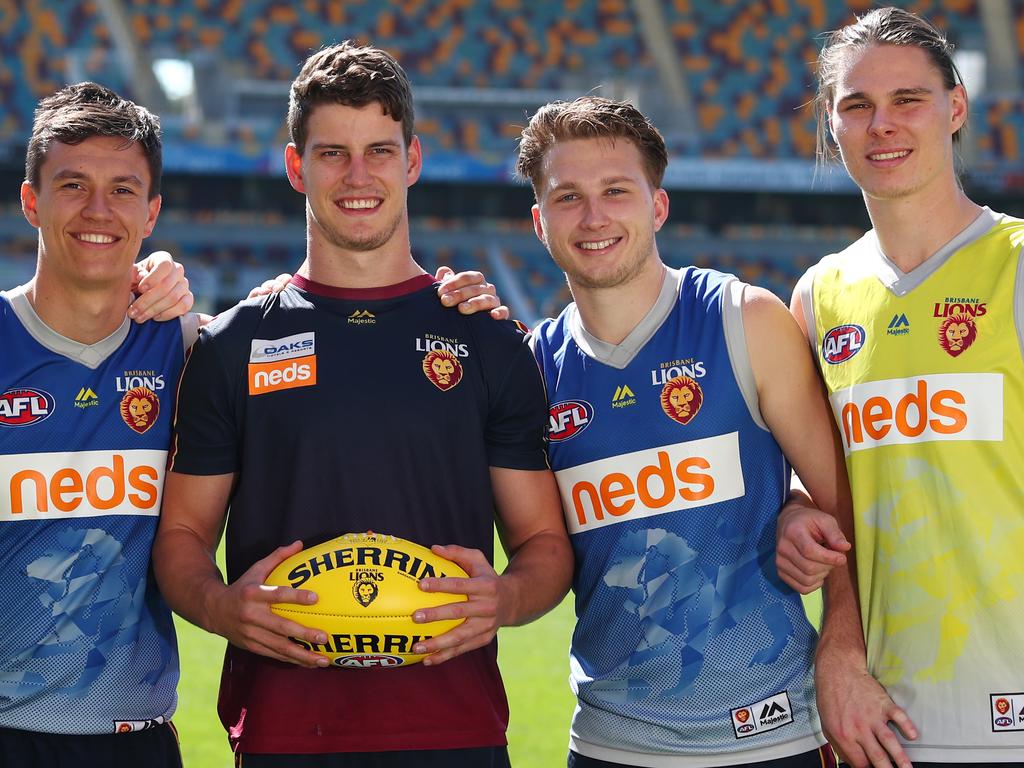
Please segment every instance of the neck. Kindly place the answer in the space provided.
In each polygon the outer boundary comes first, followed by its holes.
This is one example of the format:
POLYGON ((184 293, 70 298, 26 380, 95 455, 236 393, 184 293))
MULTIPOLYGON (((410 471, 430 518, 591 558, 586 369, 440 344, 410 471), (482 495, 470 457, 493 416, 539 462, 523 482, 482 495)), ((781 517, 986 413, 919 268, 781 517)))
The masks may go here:
POLYGON ((977 217, 981 208, 970 200, 955 181, 936 193, 924 191, 916 195, 890 200, 873 199, 865 195, 866 206, 882 251, 905 273, 919 266, 962 231, 977 217))
POLYGON ((586 288, 576 285, 570 276, 569 283, 582 323, 588 332, 600 340, 610 344, 619 344, 630 334, 653 307, 658 297, 668 270, 656 254, 642 272, 627 284, 609 288, 586 288))
POLYGON ((325 285, 343 288, 370 288, 396 284, 425 273, 412 257, 408 225, 407 221, 400 226, 386 243, 376 249, 363 251, 344 248, 328 241, 317 228, 308 221, 307 236, 307 258, 296 272, 307 279, 325 285))
POLYGON ((130 279, 122 285, 89 289, 68 286, 40 272, 29 283, 26 295, 37 315, 47 326, 64 337, 85 345, 95 344, 113 334, 124 322, 131 299, 130 279))

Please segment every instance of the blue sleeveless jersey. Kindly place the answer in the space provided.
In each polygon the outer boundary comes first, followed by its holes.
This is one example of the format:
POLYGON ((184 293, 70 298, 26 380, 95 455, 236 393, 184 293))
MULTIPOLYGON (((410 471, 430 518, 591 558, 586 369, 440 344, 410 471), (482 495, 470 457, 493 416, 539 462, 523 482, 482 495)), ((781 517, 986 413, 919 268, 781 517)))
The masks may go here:
POLYGON ((150 551, 157 524, 176 386, 184 355, 181 322, 128 324, 108 339, 88 348, 65 339, 41 324, 24 295, 0 294, 0 541, 0 726, 66 734, 97 734, 137 731, 169 718, 175 709, 178 663, 172 620, 149 570, 150 551))
POLYGON ((760 420, 743 336, 739 292, 743 286, 727 275, 689 267, 680 274, 670 269, 662 295, 649 317, 620 346, 596 353, 572 305, 558 319, 541 324, 535 335, 535 351, 544 373, 550 402, 550 454, 576 556, 574 586, 578 621, 571 644, 571 682, 578 699, 570 743, 575 750, 599 759, 653 766, 690 764, 679 756, 695 756, 694 764, 717 765, 778 758, 811 750, 824 743, 814 702, 812 663, 815 634, 805 618, 800 598, 779 580, 774 563, 776 516, 788 493, 789 466, 772 436, 760 420), (723 312, 731 312, 737 341, 728 344, 723 312))

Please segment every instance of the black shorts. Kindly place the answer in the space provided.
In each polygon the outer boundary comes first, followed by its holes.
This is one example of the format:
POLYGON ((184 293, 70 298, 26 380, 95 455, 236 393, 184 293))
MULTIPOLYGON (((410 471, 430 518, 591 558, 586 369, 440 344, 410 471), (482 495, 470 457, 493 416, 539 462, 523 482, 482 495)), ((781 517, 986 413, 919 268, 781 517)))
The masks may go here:
POLYGON ((181 754, 176 730, 169 722, 148 729, 122 734, 79 735, 57 734, 0 728, 0 767, 25 768, 182 768, 181 754))
POLYGON ((441 750, 414 750, 408 751, 311 754, 237 754, 235 768, 511 768, 506 747, 493 747, 441 750))
MULTIPOLYGON (((830 745, 826 745, 814 750, 793 756, 767 761, 752 763, 741 763, 730 765, 726 768, 737 768, 748 765, 752 768, 836 768, 837 764, 836 756, 830 745)), ((632 768, 623 764, 613 763, 583 756, 571 750, 567 762, 568 768, 632 768)))

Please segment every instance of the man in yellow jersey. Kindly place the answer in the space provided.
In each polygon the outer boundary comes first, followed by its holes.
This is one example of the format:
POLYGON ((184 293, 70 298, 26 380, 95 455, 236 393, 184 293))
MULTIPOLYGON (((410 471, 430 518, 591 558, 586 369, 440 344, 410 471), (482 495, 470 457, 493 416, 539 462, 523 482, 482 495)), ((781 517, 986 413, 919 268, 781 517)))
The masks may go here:
POLYGON ((964 194, 955 172, 955 146, 968 114, 968 99, 944 37, 925 20, 900 10, 885 7, 830 35, 819 59, 820 150, 838 153, 862 192, 874 228, 843 252, 826 257, 800 280, 791 305, 814 350, 842 435, 854 497, 854 520, 840 523, 805 508, 780 519, 779 569, 790 585, 807 592, 821 582, 834 555, 832 543, 855 531, 855 557, 826 580, 826 611, 817 660, 819 706, 825 728, 848 762, 856 766, 1021 763, 1024 755, 1024 501, 1018 470, 1024 462, 1024 387, 1024 263, 1021 259, 1024 223, 975 204, 964 194))

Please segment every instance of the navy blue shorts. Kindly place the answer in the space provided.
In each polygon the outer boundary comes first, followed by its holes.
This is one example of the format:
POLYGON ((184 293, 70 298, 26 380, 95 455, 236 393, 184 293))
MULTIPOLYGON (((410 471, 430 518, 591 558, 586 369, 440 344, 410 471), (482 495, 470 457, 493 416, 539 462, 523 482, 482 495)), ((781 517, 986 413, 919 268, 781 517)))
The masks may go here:
POLYGON ((121 734, 77 735, 47 733, 0 728, 0 766, 26 768, 183 768, 177 732, 169 722, 144 730, 121 734))

